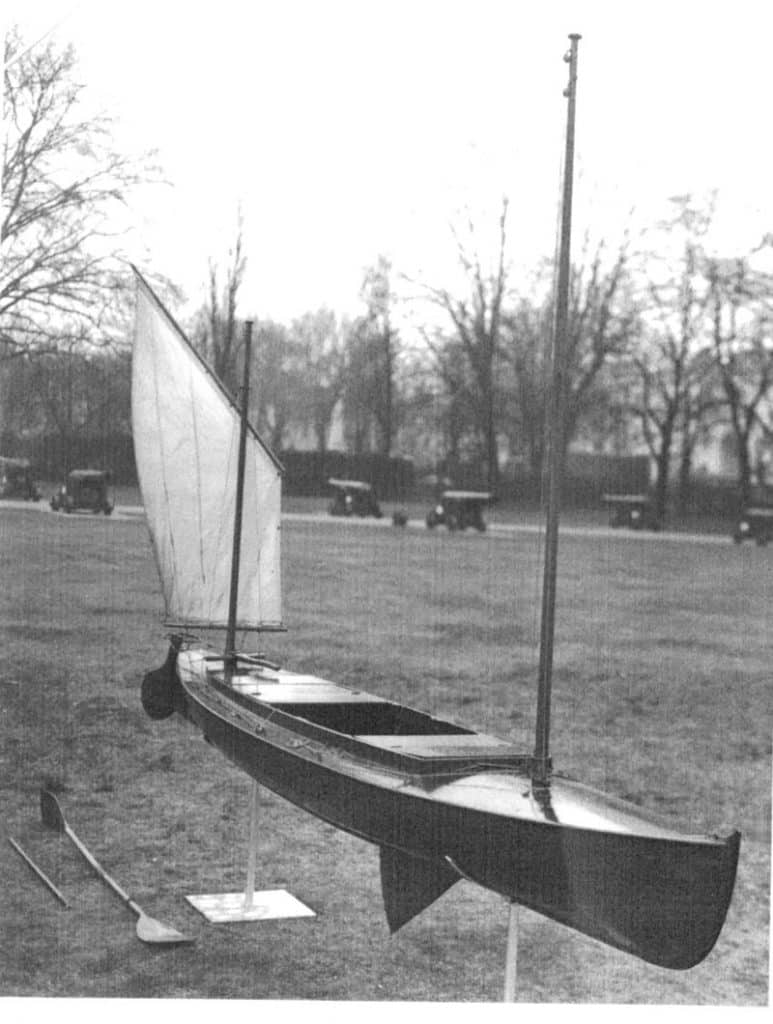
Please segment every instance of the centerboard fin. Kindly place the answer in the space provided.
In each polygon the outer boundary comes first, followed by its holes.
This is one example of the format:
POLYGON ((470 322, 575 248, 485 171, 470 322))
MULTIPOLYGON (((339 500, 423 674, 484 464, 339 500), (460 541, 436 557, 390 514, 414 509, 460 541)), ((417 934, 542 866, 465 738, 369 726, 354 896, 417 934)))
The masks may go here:
POLYGON ((380 868, 383 899, 389 928, 392 934, 434 902, 462 876, 443 860, 426 860, 386 846, 380 846, 380 868))

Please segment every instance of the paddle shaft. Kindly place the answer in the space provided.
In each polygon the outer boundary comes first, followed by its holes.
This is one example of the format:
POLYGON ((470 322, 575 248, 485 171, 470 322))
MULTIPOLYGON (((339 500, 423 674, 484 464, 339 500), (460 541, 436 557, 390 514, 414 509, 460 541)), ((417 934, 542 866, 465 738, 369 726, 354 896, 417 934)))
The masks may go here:
POLYGON ((8 837, 8 841, 25 862, 31 869, 49 889, 56 898, 61 902, 64 907, 69 908, 70 904, 60 891, 48 877, 33 861, 13 838, 8 837))
POLYGON ((77 836, 67 823, 63 820, 62 825, 64 831, 84 858, 98 875, 129 908, 139 917, 144 916, 144 912, 131 898, 116 881, 111 878, 77 836))

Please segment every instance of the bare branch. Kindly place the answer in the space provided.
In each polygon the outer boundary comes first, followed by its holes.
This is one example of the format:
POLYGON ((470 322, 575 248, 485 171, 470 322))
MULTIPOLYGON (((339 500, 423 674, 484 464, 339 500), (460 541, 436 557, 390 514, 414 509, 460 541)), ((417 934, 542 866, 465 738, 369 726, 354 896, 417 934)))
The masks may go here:
POLYGON ((7 34, 4 91, 7 134, 2 174, 3 205, 0 232, 3 259, 0 268, 0 360, 21 351, 48 351, 57 347, 59 337, 81 335, 96 344, 125 333, 124 298, 129 276, 118 242, 126 230, 118 216, 130 191, 139 184, 159 179, 147 155, 137 161, 112 150, 111 120, 103 114, 85 118, 81 113, 83 87, 75 81, 76 59, 72 48, 58 49, 52 44, 27 49, 16 30, 7 34))

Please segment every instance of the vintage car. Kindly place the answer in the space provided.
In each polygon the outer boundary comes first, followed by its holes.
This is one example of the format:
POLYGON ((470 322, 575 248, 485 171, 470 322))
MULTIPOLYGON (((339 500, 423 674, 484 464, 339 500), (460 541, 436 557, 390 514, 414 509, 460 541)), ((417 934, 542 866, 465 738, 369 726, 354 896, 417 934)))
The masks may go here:
POLYGON ((773 505, 745 505, 741 510, 733 537, 734 542, 738 544, 745 540, 754 540, 758 546, 765 546, 773 537, 773 505))
POLYGON ((654 502, 645 494, 606 494, 602 496, 602 503, 607 506, 609 513, 609 525, 614 528, 626 527, 639 530, 646 529, 656 531, 660 530, 662 524, 655 511, 654 502))
POLYGON ((336 516, 353 516, 382 518, 382 512, 372 486, 367 483, 360 481, 330 478, 327 483, 333 490, 333 499, 329 507, 329 514, 336 516))
POLYGON ((426 524, 429 529, 444 523, 450 531, 463 530, 470 526, 482 532, 487 528, 483 518, 483 510, 492 500, 492 495, 488 492, 453 490, 443 490, 435 506, 427 513, 426 524))
POLYGON ((41 496, 34 480, 31 463, 25 459, 0 457, 0 498, 22 498, 26 500, 39 501, 41 496))
POLYGON ((89 469, 72 470, 68 475, 66 481, 52 497, 50 503, 52 510, 68 512, 85 512, 112 514, 114 502, 110 493, 111 475, 109 471, 89 469))

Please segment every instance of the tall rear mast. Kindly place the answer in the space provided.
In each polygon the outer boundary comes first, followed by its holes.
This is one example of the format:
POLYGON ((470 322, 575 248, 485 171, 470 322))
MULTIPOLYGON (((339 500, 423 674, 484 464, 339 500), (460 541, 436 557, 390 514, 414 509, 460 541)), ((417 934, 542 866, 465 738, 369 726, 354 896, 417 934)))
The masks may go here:
POLYGON ((550 769, 549 746, 550 712, 555 615, 558 527, 564 455, 563 446, 563 411, 565 358, 568 310, 575 117, 578 34, 570 34, 571 47, 564 59, 569 65, 569 81, 564 93, 568 100, 564 166, 560 245, 552 357, 552 384, 546 428, 546 451, 548 463, 548 486, 540 648, 535 749, 532 768, 533 782, 546 784, 550 769))

